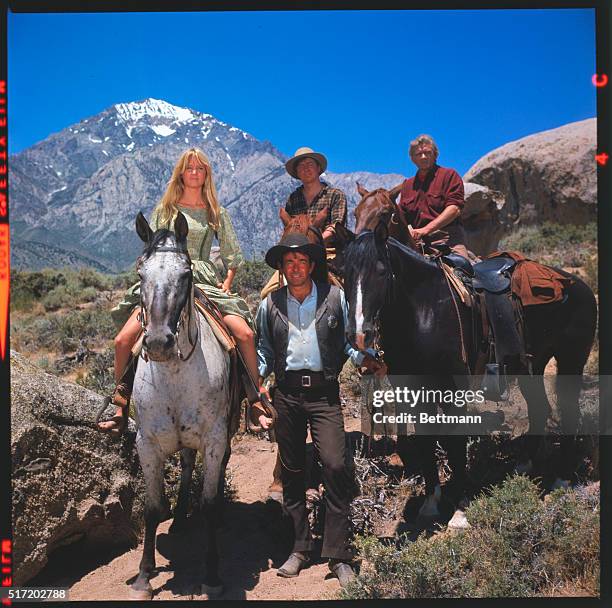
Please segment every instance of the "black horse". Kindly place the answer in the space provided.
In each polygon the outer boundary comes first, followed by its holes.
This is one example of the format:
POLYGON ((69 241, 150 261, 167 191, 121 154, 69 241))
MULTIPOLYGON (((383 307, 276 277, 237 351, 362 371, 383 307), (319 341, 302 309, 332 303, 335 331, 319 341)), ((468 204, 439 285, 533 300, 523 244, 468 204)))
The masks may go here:
MULTIPOLYGON (((349 307, 348 339, 359 349, 377 346, 383 349, 390 375, 409 375, 424 386, 443 390, 465 388, 457 385, 469 379, 479 346, 471 331, 460 331, 460 326, 473 327, 472 310, 452 295, 443 272, 438 264, 389 236, 387 223, 381 220, 374 230, 364 230, 345 248, 345 292, 349 307), (468 357, 462 356, 462 335, 464 351, 468 357)), ((577 432, 579 421, 578 399, 582 383, 582 373, 593 343, 597 314, 596 301, 590 288, 577 277, 563 273, 574 278, 574 282, 566 288, 562 302, 524 307, 524 328, 532 359, 532 374, 518 362, 511 373, 519 374, 519 386, 528 406, 529 434, 543 436, 550 409, 543 381, 544 368, 552 356, 556 358, 558 371, 556 386, 564 440, 571 442, 577 432)), ((443 437, 423 434, 424 428, 416 424, 415 428, 429 503, 436 511, 433 496, 439 497, 439 480, 435 454, 436 439, 444 439, 455 484, 461 487, 465 479, 467 437, 458 435, 443 437)), ((406 437, 398 442, 398 452, 406 465, 406 437)), ((565 459, 563 477, 567 480, 569 460, 565 459)), ((530 453, 538 445, 530 440, 530 453)), ((562 447, 566 456, 569 449, 562 447)))

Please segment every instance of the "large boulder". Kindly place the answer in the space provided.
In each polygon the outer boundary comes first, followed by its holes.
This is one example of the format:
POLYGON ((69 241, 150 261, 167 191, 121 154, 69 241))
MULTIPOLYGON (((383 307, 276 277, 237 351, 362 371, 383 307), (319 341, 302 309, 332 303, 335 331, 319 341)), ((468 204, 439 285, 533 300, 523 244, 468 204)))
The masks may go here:
POLYGON ((97 546, 134 545, 137 540, 137 527, 142 518, 143 483, 132 433, 125 435, 119 443, 95 430, 93 420, 103 398, 92 391, 45 373, 11 350, 11 441, 13 488, 14 583, 20 586, 37 574, 47 563, 49 555, 57 548, 80 540, 97 546))
POLYGON ((537 224, 547 220, 551 222, 581 224, 596 220, 597 206, 597 188, 595 155, 597 142, 595 117, 538 133, 509 143, 487 154, 473 165, 464 176, 464 180, 482 185, 502 193, 505 200, 503 211, 504 221, 525 224, 537 224))
POLYGON ((510 229, 504 209, 506 201, 503 195, 499 192, 471 182, 464 182, 465 196, 465 206, 461 215, 462 220, 466 234, 466 244, 468 249, 479 256, 484 256, 496 250, 500 239, 506 231, 510 229))

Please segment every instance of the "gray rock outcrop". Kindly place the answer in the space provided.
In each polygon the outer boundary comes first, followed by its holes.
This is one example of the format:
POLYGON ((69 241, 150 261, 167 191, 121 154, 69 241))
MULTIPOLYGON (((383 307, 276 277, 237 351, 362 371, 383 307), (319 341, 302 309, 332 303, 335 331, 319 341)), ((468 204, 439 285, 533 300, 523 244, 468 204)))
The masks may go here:
POLYGON ((466 234, 466 244, 469 250, 479 256, 484 256, 496 250, 500 239, 510 227, 504 209, 506 203, 505 199, 501 193, 471 182, 464 182, 465 194, 465 206, 462 213, 462 220, 466 234))
POLYGON ((143 482, 132 436, 126 436, 118 443, 94 430, 93 421, 102 398, 94 392, 45 373, 11 350, 11 443, 13 486, 12 509, 14 540, 14 584, 20 586, 37 574, 46 564, 51 553, 57 548, 80 540, 93 545, 133 545, 137 538, 133 523, 141 520, 142 510, 143 482))
POLYGON ((597 208, 597 187, 595 154, 597 142, 595 117, 538 133, 507 144, 490 152, 475 163, 464 176, 464 181, 477 183, 502 193, 505 200, 502 214, 504 223, 532 224, 547 221, 580 224, 596 220, 597 208))

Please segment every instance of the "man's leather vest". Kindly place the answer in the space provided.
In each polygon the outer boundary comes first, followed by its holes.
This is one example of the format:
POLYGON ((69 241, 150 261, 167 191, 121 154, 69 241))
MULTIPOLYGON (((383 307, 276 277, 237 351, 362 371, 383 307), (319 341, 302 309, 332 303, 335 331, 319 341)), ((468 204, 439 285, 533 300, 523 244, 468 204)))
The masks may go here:
MULTIPOLYGON (((325 283, 316 283, 317 293, 317 298, 315 318, 315 326, 325 379, 329 381, 337 380, 338 375, 348 356, 344 352, 345 336, 344 319, 339 288, 325 283)), ((267 316, 275 355, 274 362, 275 382, 280 383, 284 380, 288 343, 287 285, 272 292, 267 297, 267 316)))

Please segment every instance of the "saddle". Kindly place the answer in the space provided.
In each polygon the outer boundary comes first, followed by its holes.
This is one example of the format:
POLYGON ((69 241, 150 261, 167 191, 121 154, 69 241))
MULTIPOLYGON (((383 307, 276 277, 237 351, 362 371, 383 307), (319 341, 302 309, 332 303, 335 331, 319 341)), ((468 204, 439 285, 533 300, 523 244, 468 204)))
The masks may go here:
POLYGON ((509 361, 515 370, 518 362, 522 362, 530 372, 530 362, 526 353, 520 300, 511 292, 511 276, 516 264, 515 260, 506 256, 488 258, 472 266, 467 259, 459 255, 451 253, 442 256, 441 265, 447 276, 452 274, 455 280, 448 280, 460 295, 465 305, 473 308, 472 321, 472 334, 474 343, 479 345, 478 352, 475 358, 473 374, 483 375, 482 388, 487 399, 498 401, 507 399, 507 366, 509 361), (461 287, 457 289, 457 282, 461 287))
POLYGON ((564 287, 574 281, 570 278, 512 251, 491 253, 485 260, 472 266, 461 256, 451 253, 441 254, 441 265, 447 276, 451 275, 461 280, 449 280, 466 305, 475 309, 472 319, 480 318, 482 338, 475 373, 484 373, 482 387, 488 400, 502 400, 507 398, 507 371, 517 373, 522 368, 531 373, 531 356, 528 352, 524 332, 523 307, 564 300, 564 287), (466 298, 466 291, 471 297, 466 298))

